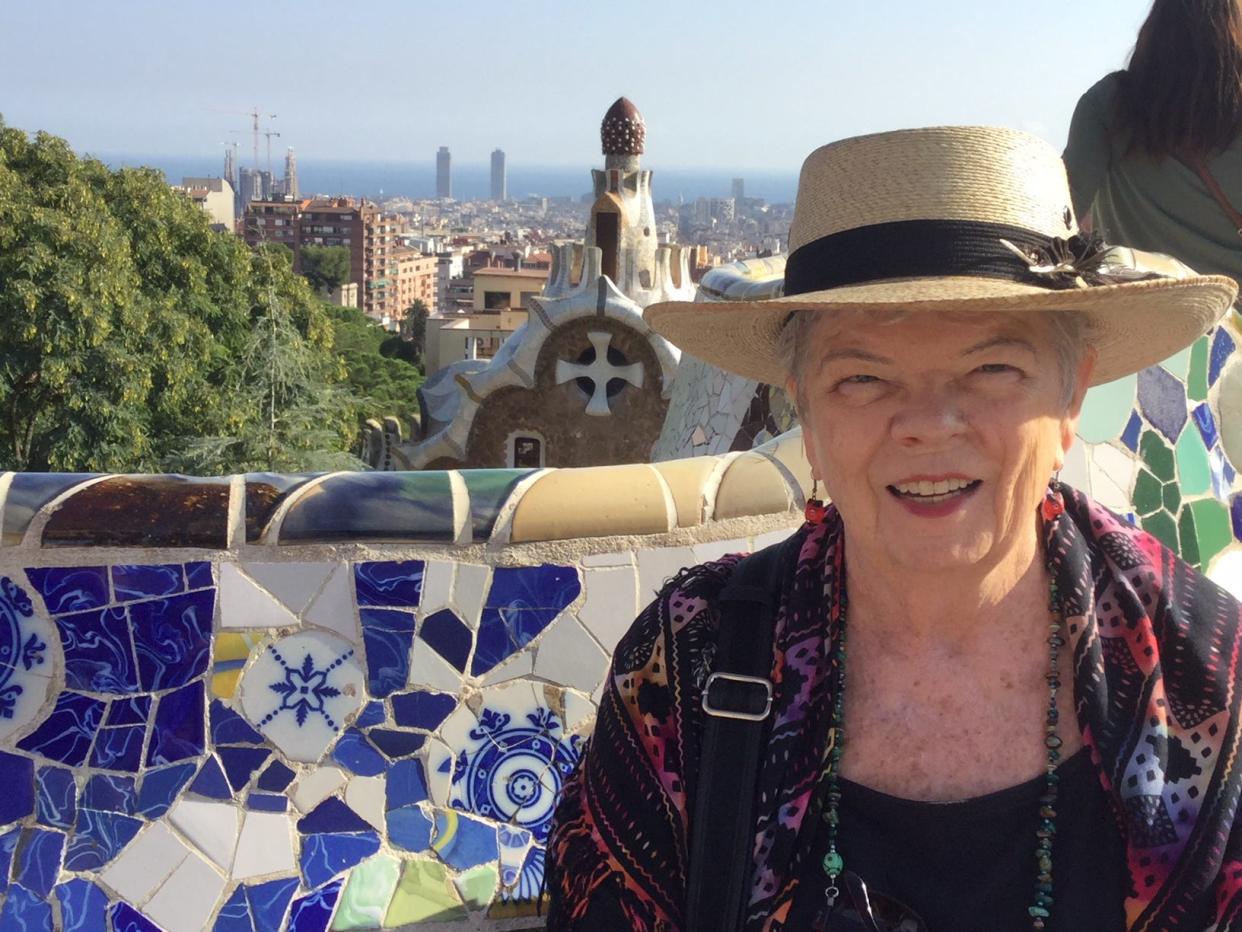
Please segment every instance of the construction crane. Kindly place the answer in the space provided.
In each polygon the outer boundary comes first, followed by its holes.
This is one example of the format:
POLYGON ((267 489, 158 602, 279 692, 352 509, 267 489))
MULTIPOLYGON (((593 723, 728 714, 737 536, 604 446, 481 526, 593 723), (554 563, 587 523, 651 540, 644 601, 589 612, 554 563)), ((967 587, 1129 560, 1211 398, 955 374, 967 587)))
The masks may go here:
MULTIPOLYGON (((260 119, 263 115, 256 105, 251 111, 239 112, 221 108, 209 108, 215 112, 228 113, 250 117, 252 121, 253 143, 253 166, 257 172, 259 164, 258 160, 259 154, 260 119)), ((277 118, 277 114, 267 114, 269 120, 277 118)))
POLYGON ((281 136, 281 132, 271 131, 269 130, 262 133, 267 139, 267 170, 270 176, 272 170, 271 155, 271 138, 274 136, 278 138, 281 136))

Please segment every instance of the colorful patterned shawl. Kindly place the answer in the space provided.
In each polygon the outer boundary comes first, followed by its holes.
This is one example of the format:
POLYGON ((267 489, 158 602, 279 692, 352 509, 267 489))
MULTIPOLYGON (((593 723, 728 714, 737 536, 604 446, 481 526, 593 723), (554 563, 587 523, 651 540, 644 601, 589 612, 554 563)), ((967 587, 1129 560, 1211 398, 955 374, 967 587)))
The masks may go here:
MULTIPOLYGON (((1133 888, 1125 904, 1128 928, 1145 932, 1188 929, 1214 895, 1218 931, 1242 930, 1242 826, 1235 826, 1242 780, 1239 669, 1242 606, 1146 534, 1067 488, 1065 514, 1048 525, 1046 547, 1062 595, 1070 642, 1078 723, 1123 829, 1133 888)), ((682 929, 688 848, 703 723, 700 691, 712 664, 716 627, 715 598, 739 557, 684 570, 639 617, 617 648, 590 748, 559 804, 549 850, 550 930, 565 930, 584 916, 594 890, 609 887, 633 929, 666 932, 682 929)), ((803 527, 797 565, 787 580, 775 628, 773 729, 760 772, 752 886, 747 911, 747 930, 781 930, 814 827, 806 817, 824 749, 831 696, 825 642, 839 616, 844 551, 841 520, 832 509, 823 525, 803 527)))

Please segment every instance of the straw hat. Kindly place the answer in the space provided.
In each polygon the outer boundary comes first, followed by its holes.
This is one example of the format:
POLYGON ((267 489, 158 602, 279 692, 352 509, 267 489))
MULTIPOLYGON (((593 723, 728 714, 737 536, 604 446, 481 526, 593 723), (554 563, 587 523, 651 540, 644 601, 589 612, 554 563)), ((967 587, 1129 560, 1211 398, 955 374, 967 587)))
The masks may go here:
POLYGON ((1238 290, 1232 279, 1198 275, 1177 261, 1128 249, 1106 248, 1077 234, 1063 162, 1056 151, 1036 136, 1008 129, 980 127, 936 127, 850 138, 818 148, 803 165, 790 235, 783 297, 766 301, 657 303, 643 314, 654 329, 683 350, 726 370, 781 386, 787 377, 777 351, 779 333, 793 312, 825 308, 1032 312, 1052 310, 1076 310, 1089 317, 1088 338, 1099 353, 1092 384, 1107 382, 1159 362, 1193 342, 1225 314, 1238 290))

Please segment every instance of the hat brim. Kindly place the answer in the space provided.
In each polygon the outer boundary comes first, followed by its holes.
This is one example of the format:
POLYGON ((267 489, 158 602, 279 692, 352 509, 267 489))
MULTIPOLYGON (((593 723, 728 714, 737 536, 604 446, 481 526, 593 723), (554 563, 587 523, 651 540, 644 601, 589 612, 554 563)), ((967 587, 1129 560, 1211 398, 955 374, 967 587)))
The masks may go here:
POLYGON ((646 307, 642 315, 654 330, 687 353, 733 373, 783 388, 787 374, 778 353, 779 334, 791 313, 823 309, 902 310, 913 313, 934 311, 1027 313, 1060 310, 1080 312, 1089 318, 1088 339, 1098 354, 1091 385, 1103 384, 1154 365, 1191 344, 1224 316, 1236 295, 1238 285, 1225 276, 1197 276, 1185 279, 1161 279, 1077 289, 1053 290, 1001 280, 968 277, 890 280, 766 300, 743 302, 663 302, 646 307))

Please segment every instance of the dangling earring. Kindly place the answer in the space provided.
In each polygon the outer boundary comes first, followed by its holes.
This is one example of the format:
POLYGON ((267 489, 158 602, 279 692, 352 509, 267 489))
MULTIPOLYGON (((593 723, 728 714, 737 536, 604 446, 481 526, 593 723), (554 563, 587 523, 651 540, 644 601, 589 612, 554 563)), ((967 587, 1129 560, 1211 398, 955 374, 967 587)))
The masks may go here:
POLYGON ((813 477, 812 489, 809 497, 807 498, 804 509, 805 518, 807 522, 817 525, 822 523, 826 515, 827 508, 822 500, 818 498, 817 487, 817 479, 813 477))
POLYGON ((1060 468, 1058 467, 1047 488, 1044 499, 1041 504, 1041 513, 1045 521, 1051 521, 1064 512, 1065 508, 1060 477, 1060 468))

